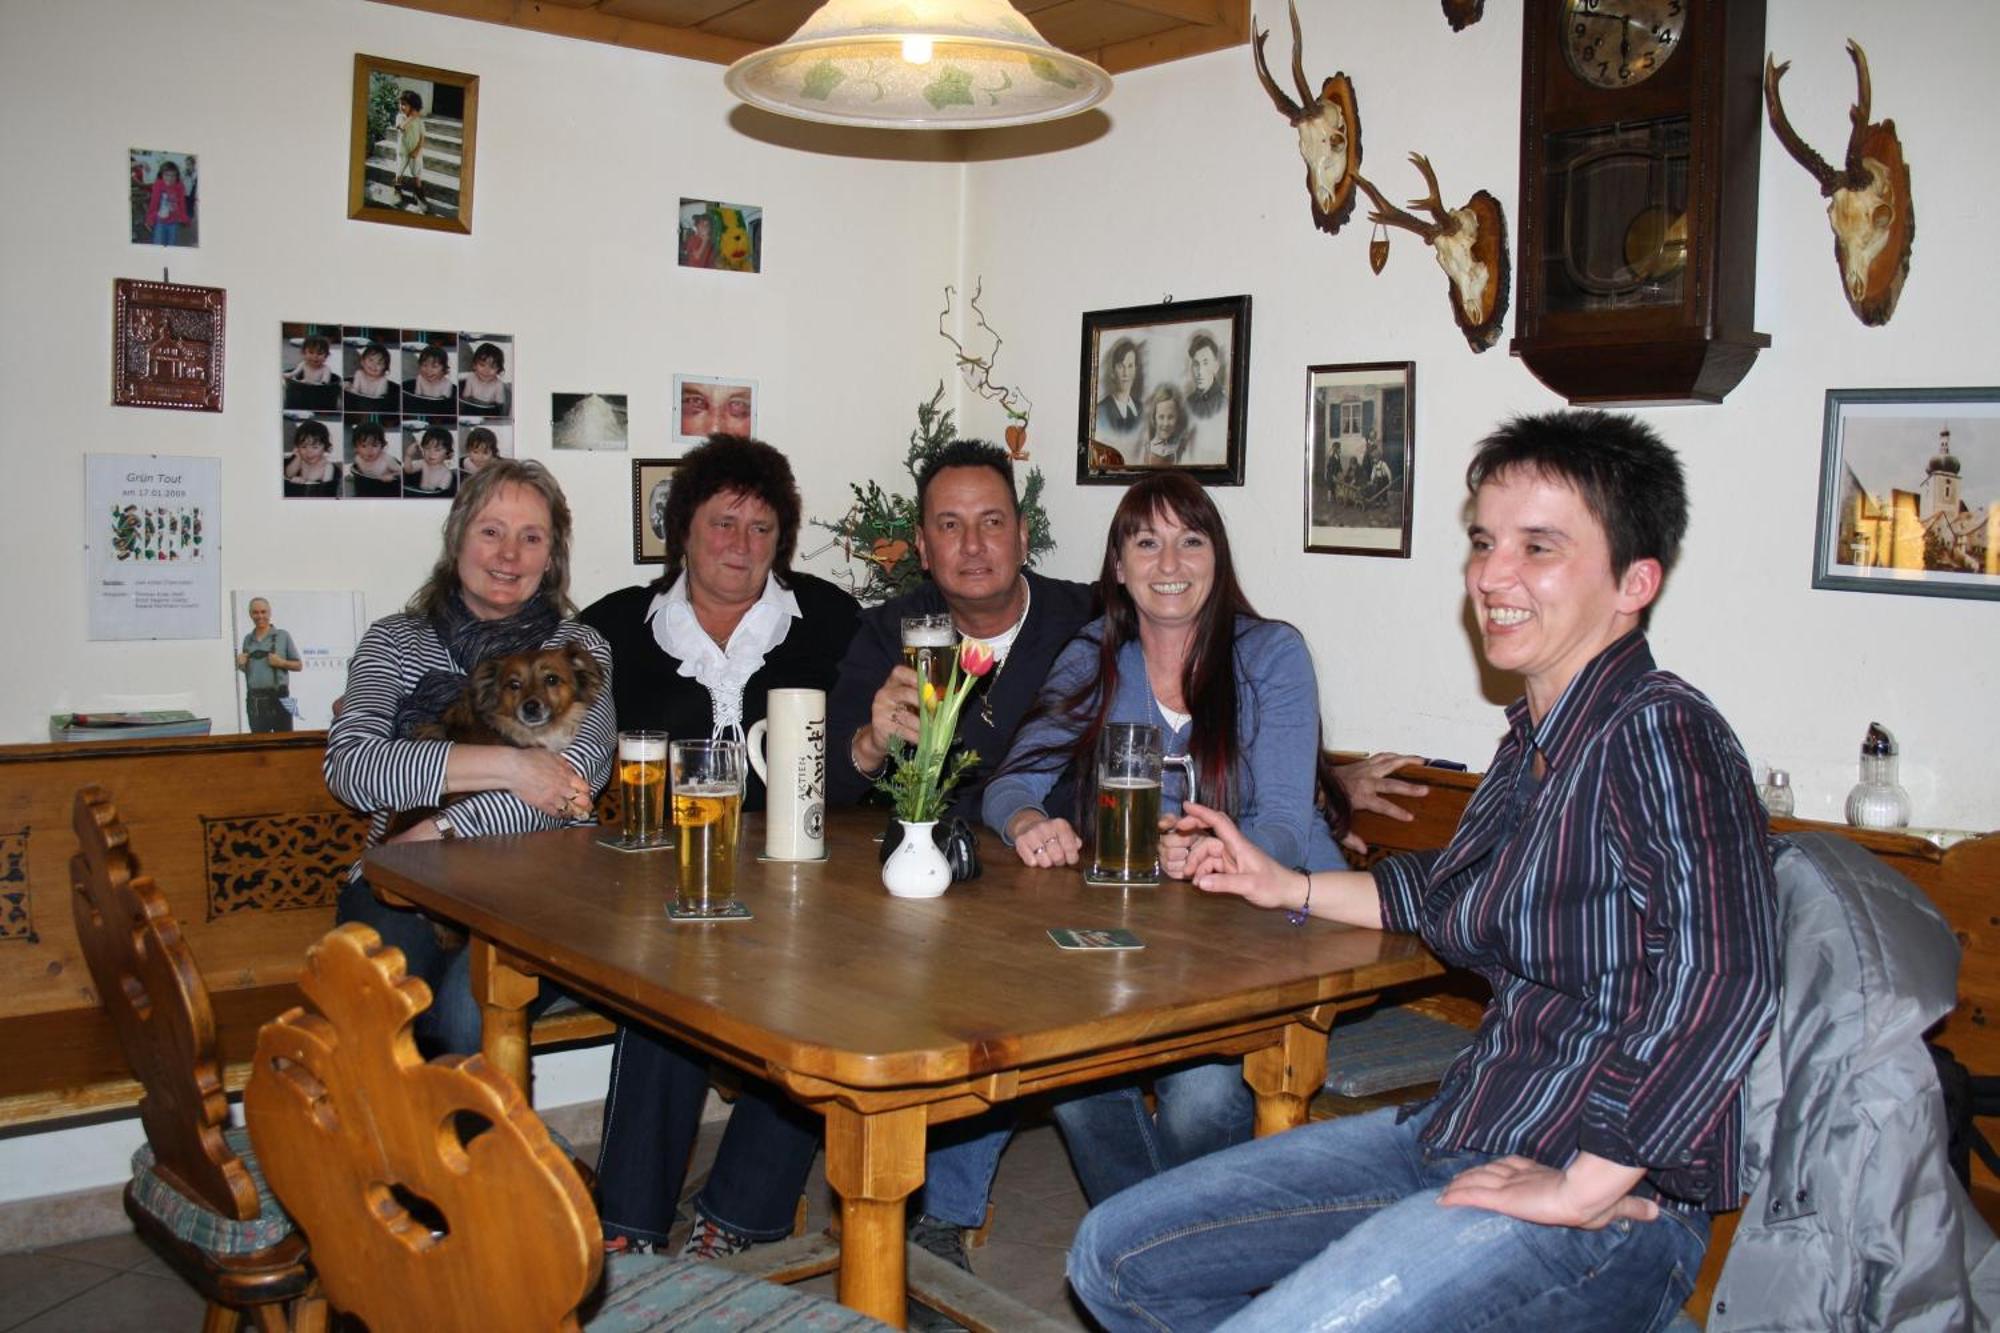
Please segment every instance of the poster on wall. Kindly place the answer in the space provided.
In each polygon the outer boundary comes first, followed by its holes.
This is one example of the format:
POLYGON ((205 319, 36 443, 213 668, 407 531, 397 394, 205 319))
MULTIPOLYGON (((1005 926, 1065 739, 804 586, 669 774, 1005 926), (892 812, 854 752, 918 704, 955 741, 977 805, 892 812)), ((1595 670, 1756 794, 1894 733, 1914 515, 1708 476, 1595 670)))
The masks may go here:
POLYGON ((233 663, 237 673, 239 729, 253 733, 324 729, 331 724, 333 703, 344 690, 349 661, 367 624, 363 596, 360 592, 286 591, 255 587, 231 592, 233 663))
POLYGON ((495 458, 513 457, 514 338, 506 334, 301 321, 282 323, 279 354, 283 399, 277 444, 285 498, 320 499, 449 499, 463 477, 495 458))
POLYGON ((129 150, 131 240, 136 244, 189 247, 199 246, 197 154, 133 149, 129 150))
POLYGON ((85 522, 88 634, 90 640, 214 639, 219 628, 219 459, 149 455, 86 455, 85 522))

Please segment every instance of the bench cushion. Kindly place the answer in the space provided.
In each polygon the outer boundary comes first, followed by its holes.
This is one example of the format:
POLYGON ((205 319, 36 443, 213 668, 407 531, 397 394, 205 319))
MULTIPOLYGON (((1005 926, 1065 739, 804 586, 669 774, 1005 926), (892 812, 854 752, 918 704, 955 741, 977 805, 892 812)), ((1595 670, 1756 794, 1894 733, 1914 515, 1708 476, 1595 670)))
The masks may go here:
POLYGON ((1472 1033, 1451 1023, 1399 1006, 1382 1005, 1356 1018, 1337 1021, 1330 1032, 1325 1088, 1338 1096, 1356 1098, 1438 1081, 1455 1058, 1470 1044, 1472 1033))
POLYGON ((607 1256, 604 1299, 585 1325, 593 1333, 669 1333, 674 1330, 730 1331, 755 1329, 760 1333, 844 1333, 887 1329, 885 1325, 849 1309, 798 1290, 694 1261, 641 1252, 607 1256))
POLYGON ((249 1221, 233 1220, 180 1193, 155 1170, 155 1156, 150 1144, 143 1145, 133 1154, 131 1199, 177 1238, 209 1254, 236 1256, 254 1254, 270 1248, 290 1235, 294 1226, 269 1189, 244 1127, 225 1130, 225 1142, 239 1157, 254 1181, 260 1206, 259 1217, 249 1221))

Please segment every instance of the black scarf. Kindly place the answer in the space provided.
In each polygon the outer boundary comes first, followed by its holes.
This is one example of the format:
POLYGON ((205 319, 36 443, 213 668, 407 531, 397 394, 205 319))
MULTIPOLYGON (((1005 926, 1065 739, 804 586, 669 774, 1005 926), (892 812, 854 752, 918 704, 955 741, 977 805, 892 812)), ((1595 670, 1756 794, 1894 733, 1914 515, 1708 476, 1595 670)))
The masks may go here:
POLYGON ((436 721, 464 692, 469 671, 489 658, 540 648, 554 632, 560 620, 558 608, 545 593, 539 592, 515 614, 499 620, 484 620, 471 615, 458 595, 448 599, 442 615, 433 617, 431 624, 458 670, 426 672, 399 705, 395 721, 395 736, 407 740, 415 728, 436 721))

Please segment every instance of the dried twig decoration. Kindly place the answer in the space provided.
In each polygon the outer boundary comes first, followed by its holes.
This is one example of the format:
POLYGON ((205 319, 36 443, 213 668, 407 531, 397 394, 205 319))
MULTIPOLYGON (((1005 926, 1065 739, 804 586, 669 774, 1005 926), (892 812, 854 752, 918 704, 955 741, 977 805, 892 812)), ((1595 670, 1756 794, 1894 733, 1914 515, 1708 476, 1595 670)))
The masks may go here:
POLYGON ((939 334, 955 348, 957 365, 967 384, 981 397, 998 403, 1009 418, 1005 431, 1006 446, 1015 460, 1027 460, 1027 431, 1032 403, 1021 389, 1000 384, 993 379, 993 372, 1003 341, 987 320, 979 305, 983 290, 983 279, 977 279, 974 293, 967 304, 980 330, 992 338, 992 350, 983 357, 971 354, 945 326, 951 314, 955 289, 949 285, 944 288, 945 302, 939 317, 939 334))

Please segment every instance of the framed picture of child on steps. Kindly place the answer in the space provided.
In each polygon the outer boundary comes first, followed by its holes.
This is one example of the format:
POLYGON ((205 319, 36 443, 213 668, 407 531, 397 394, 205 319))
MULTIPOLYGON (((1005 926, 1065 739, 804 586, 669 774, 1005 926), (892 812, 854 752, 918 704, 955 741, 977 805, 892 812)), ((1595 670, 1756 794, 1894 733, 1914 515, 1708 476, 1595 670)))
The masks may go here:
POLYGON ((349 218, 469 234, 472 220, 479 77, 360 53, 355 56, 349 187, 349 218))

